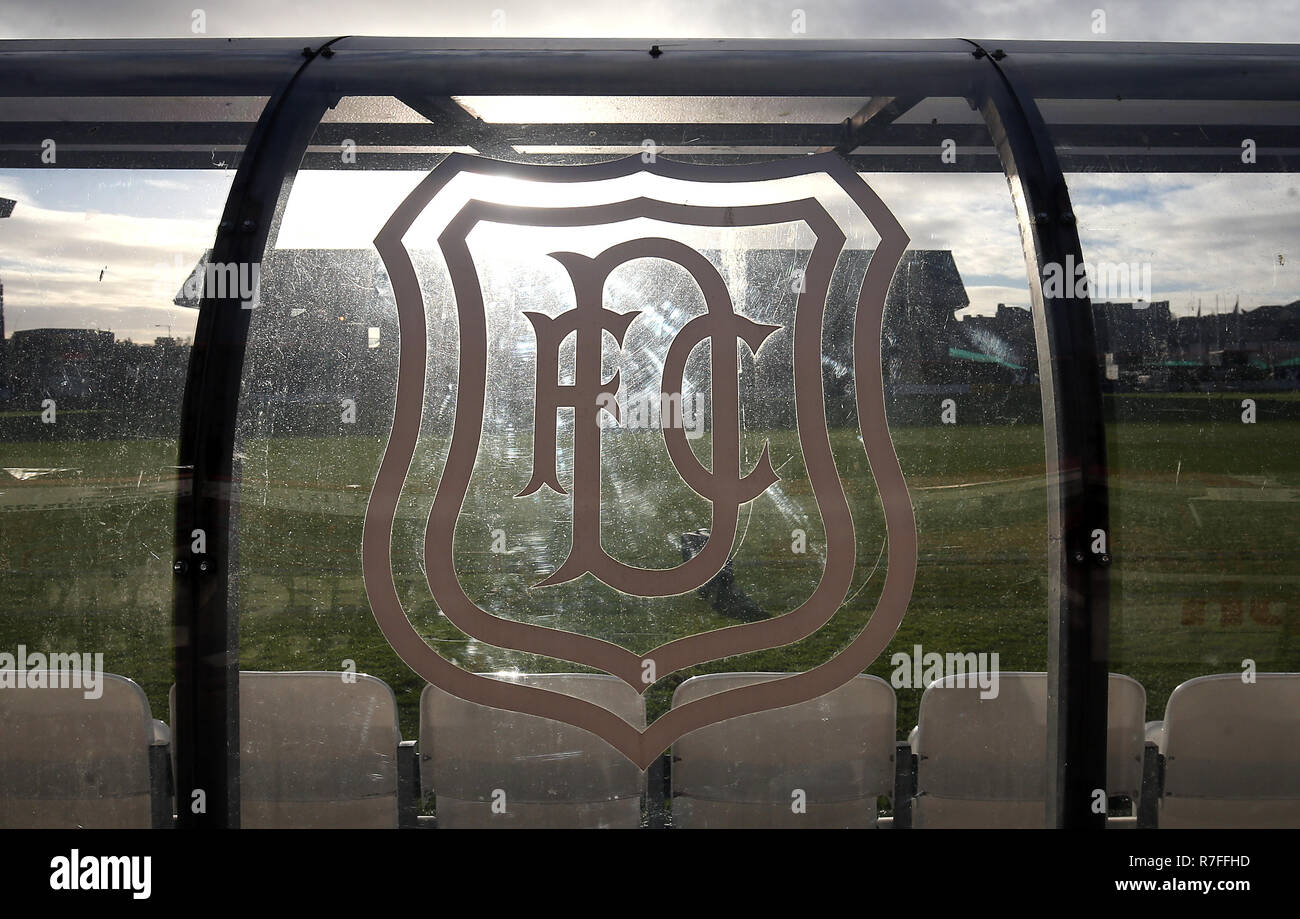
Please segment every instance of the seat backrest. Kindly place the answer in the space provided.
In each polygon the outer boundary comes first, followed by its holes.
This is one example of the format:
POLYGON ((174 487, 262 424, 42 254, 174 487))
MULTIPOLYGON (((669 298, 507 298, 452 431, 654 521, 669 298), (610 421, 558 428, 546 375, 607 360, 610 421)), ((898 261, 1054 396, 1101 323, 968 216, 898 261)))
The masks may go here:
MULTIPOLYGON (((929 685, 922 697, 913 752, 918 758, 917 795, 912 813, 915 827, 1041 828, 1045 825, 1047 682, 1046 673, 1000 672, 996 697, 983 699, 980 678, 950 676, 929 685)), ((1124 675, 1110 674, 1108 685, 1107 794, 1112 796, 1127 795, 1136 802, 1141 791, 1145 728, 1145 691, 1139 683, 1124 675)))
MULTIPOLYGON (((393 828, 398 824, 396 752, 400 742, 396 703, 391 689, 382 681, 366 674, 314 671, 295 672, 240 672, 240 788, 241 826, 247 828, 393 828)), ((170 698, 175 709, 175 687, 170 698)))
MULTIPOLYGON (((897 697, 888 683, 874 676, 861 675, 820 698, 790 706, 737 717, 693 731, 673 743, 673 825, 684 828, 781 827, 875 827, 878 796, 893 797, 897 697)), ((676 707, 713 694, 788 676, 781 673, 726 673, 689 678, 675 690, 672 705, 676 707)))
MULTIPOLYGON (((100 697, 87 699, 85 688, 15 688, 8 674, 0 683, 0 743, 0 828, 149 828, 151 824, 151 795, 149 749, 154 730, 148 700, 139 686, 125 677, 103 672, 100 697)), ((43 672, 42 686, 54 685, 59 674, 43 672)), ((34 674, 26 672, 29 683, 34 674)))
MULTIPOLYGON (((645 774, 604 740, 580 728, 533 715, 510 712, 468 702, 430 685, 421 695, 419 744, 422 791, 434 794, 439 828, 496 827, 534 828, 639 827, 645 774)), ((487 675, 583 699, 607 708, 640 730, 645 727, 645 707, 641 694, 620 679, 602 674, 556 674, 487 675)))
POLYGON ((1164 723, 1165 780, 1159 818, 1161 828, 1208 827, 1240 828, 1269 827, 1300 828, 1300 673, 1257 673, 1253 683, 1243 683, 1240 672, 1199 677, 1178 685, 1168 700, 1164 723))

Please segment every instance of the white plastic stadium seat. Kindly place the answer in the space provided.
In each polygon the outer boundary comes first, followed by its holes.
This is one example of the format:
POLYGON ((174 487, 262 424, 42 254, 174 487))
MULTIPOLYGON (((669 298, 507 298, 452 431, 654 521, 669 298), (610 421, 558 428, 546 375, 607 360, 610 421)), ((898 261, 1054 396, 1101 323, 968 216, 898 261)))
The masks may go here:
MULTIPOLYGON (((644 773, 601 738, 581 729, 538 716, 515 713, 467 702, 429 685, 421 695, 419 753, 422 793, 435 795, 438 828, 632 828, 640 826, 644 773)), ((486 674, 598 703, 641 730, 645 725, 645 707, 641 694, 621 680, 604 674, 486 674)))
MULTIPOLYGON (((240 672, 240 756, 241 826, 245 828, 395 828, 398 824, 397 750, 400 740, 396 703, 389 685, 371 675, 336 672, 308 671, 300 672, 240 672)), ((175 687, 170 698, 175 711, 175 687)))
MULTIPOLYGON (((82 688, 0 688, 0 828, 149 828, 152 824, 149 749, 155 738, 166 743, 166 727, 153 721, 147 698, 137 683, 121 676, 104 672, 100 698, 87 699, 82 688)), ((45 680, 47 687, 57 675, 50 673, 45 680)))
MULTIPOLYGON (((953 675, 931 684, 922 696, 913 751, 918 758, 917 794, 912 811, 915 828, 1040 828, 1045 826, 1047 678, 1045 673, 1004 672, 999 675, 999 693, 995 698, 981 699, 978 682, 967 675, 964 688, 953 675)), ((1145 690, 1131 677, 1110 673, 1108 705, 1107 795, 1126 795, 1136 803, 1141 789, 1145 730, 1145 690)))
POLYGON ((1162 749, 1165 757, 1164 795, 1160 804, 1159 823, 1160 828, 1300 828, 1300 673, 1258 673, 1254 683, 1243 683, 1240 672, 1198 677, 1178 685, 1167 702, 1162 749))
MULTIPOLYGON (((791 706, 738 717, 691 732, 673 744, 673 825, 683 828, 791 828, 876 827, 878 797, 893 795, 896 721, 896 696, 888 683, 871 675, 861 675, 820 698, 791 706), (794 806, 798 798, 805 810, 799 814, 794 806)), ((704 675, 686 680, 674 691, 673 707, 731 689, 788 676, 780 673, 732 673, 704 675)))

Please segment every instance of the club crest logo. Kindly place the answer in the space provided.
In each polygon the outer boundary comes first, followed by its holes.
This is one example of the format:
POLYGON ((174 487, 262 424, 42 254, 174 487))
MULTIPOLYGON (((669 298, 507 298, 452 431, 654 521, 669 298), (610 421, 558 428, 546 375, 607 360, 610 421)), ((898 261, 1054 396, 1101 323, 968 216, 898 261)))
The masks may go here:
POLYGON ((676 739, 707 724, 817 698, 847 682, 873 662, 892 638, 910 601, 918 550, 912 506, 886 424, 880 348, 884 299, 908 238, 891 213, 858 174, 834 153, 756 165, 702 166, 634 158, 588 166, 530 166, 453 154, 429 174, 401 204, 375 239, 396 299, 400 340, 393 425, 365 515, 362 554, 367 597, 382 632, 403 661, 431 684, 471 702, 562 721, 595 733, 644 769, 676 739), (643 729, 594 702, 469 671, 440 654, 411 623, 394 582, 393 534, 408 477, 430 414, 430 348, 444 340, 430 329, 429 287, 412 255, 414 227, 436 229, 436 251, 450 288, 444 308, 455 339, 436 358, 450 364, 445 402, 455 407, 423 536, 422 560, 432 600, 451 625, 478 643, 599 669, 641 692, 683 668, 800 642, 825 627, 849 597, 858 563, 853 512, 840 477, 827 418, 823 371, 828 302, 850 231, 847 219, 869 228, 880 239, 844 299, 851 331, 851 396, 860 444, 877 486, 888 544, 888 569, 872 616, 831 658, 801 673, 730 690, 673 708, 643 729), (763 619, 666 638, 650 650, 631 651, 619 641, 487 609, 457 563, 457 528, 485 488, 495 488, 495 507, 562 508, 566 548, 527 585, 528 595, 561 608, 568 590, 590 583, 614 596, 667 604, 714 584, 745 537, 748 507, 782 483, 771 445, 743 429, 744 375, 783 338, 792 445, 825 541, 819 572, 798 602, 763 619), (652 506, 660 497, 663 477, 618 475, 607 468, 612 440, 626 428, 629 372, 647 375, 666 409, 694 386, 697 406, 708 405, 708 436, 662 420, 655 440, 669 478, 708 514, 694 547, 679 564, 645 565, 614 548, 628 506, 652 506), (764 321, 741 308, 716 258, 728 233, 773 233, 775 228, 798 237, 807 253, 783 321, 764 321), (498 366, 502 341, 525 354, 528 380, 516 374, 511 396, 527 389, 531 434, 519 475, 504 491, 492 478, 480 483, 486 426, 500 422, 498 366), (510 251, 522 232, 540 239, 539 259, 564 285, 544 293, 517 278, 511 306, 490 301, 482 259, 510 251), (646 259, 668 265, 677 284, 691 289, 696 309, 658 311, 610 302, 614 282, 646 259), (486 254, 470 240, 485 225, 503 232, 486 254), (509 193, 520 183, 547 190, 542 204, 509 193), (644 341, 658 344, 652 360, 646 360, 644 341))

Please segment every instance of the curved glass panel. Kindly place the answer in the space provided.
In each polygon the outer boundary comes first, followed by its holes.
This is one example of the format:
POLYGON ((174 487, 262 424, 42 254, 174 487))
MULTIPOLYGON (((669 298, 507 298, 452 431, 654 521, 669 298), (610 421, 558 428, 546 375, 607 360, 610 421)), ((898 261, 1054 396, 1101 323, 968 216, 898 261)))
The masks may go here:
POLYGON ((262 266, 261 300, 253 317, 240 418, 239 597, 243 670, 367 672, 392 686, 403 737, 418 740, 425 816, 447 826, 661 822, 666 803, 640 779, 637 808, 592 809, 591 796, 625 800, 624 768, 660 770, 660 753, 689 733, 731 790, 677 787, 682 794, 735 798, 699 825, 767 825, 782 813, 821 825, 888 825, 893 806, 894 745, 915 727, 925 686, 958 670, 992 696, 1001 670, 1045 670, 1046 493, 1037 364, 1015 216, 980 116, 962 99, 907 100, 848 149, 854 170, 834 155, 773 160, 773 155, 828 151, 841 119, 871 108, 856 98, 769 100, 547 98, 548 127, 514 125, 527 100, 493 97, 428 100, 345 97, 320 126, 262 266), (815 744, 765 768, 719 750, 720 693, 690 681, 710 675, 768 673, 768 678, 712 683, 751 700, 794 677, 847 667, 833 684, 845 714, 806 693, 791 710, 756 701, 748 723, 777 747, 828 717, 852 733, 864 717, 889 729, 857 754, 815 744), (522 771, 505 789, 486 786, 496 758, 546 759, 569 747, 585 750, 576 773, 522 771), (481 119, 476 133, 429 127, 451 104, 481 119), (724 143, 672 146, 685 113, 724 143), (890 580, 915 569, 915 585, 901 596, 890 580), (884 690, 843 682, 865 669, 884 690), (791 793, 802 786, 811 808, 792 812, 791 793), (528 163, 508 166, 480 155, 486 150, 528 163))
POLYGON ((145 827, 170 824, 168 690, 173 681, 172 564, 177 491, 188 475, 176 465, 181 407, 202 286, 189 283, 212 243, 239 156, 264 98, 6 98, 0 99, 0 374, 0 746, 0 827, 145 827))
MULTIPOLYGON (((1164 762, 1164 787, 1149 790, 1160 826, 1296 826, 1294 773, 1300 726, 1284 701, 1299 677, 1300 653, 1295 644, 1295 574, 1300 546, 1295 510, 1297 474, 1296 362, 1300 357, 1300 285, 1293 252, 1300 212, 1294 153, 1300 148, 1300 105, 1293 81, 1257 81, 1268 101, 1241 98, 1239 84, 1257 68, 1279 65, 1264 53, 1240 62, 1238 85, 1206 77, 1223 64, 1209 55, 1184 80, 1201 79, 1208 98, 1192 98, 1153 78, 1143 90, 1106 98, 1056 96, 1038 99, 1066 171, 1087 264, 1055 267, 1060 281, 1091 295, 1107 414, 1111 499, 1111 668, 1138 679, 1146 689, 1147 739, 1164 762)), ((1036 79, 1051 83, 1032 61, 1020 64, 1036 79)))

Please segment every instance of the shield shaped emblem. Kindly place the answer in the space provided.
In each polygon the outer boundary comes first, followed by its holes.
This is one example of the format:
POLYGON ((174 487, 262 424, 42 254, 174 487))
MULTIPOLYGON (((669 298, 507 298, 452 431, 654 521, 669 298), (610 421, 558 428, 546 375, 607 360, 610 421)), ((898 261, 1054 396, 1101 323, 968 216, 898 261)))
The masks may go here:
POLYGON ((834 153, 756 165, 700 166, 636 158, 585 166, 530 166, 453 154, 431 172, 401 204, 375 239, 396 299, 401 338, 393 424, 368 505, 363 532, 363 572, 369 603, 382 632, 403 661, 431 684, 470 702, 558 720, 595 733, 644 769, 677 738, 709 723, 817 698, 846 683, 872 663, 894 635, 910 600, 918 550, 912 506, 886 423, 880 344, 885 295, 908 238, 889 210, 859 175, 834 153), (449 429, 436 464, 436 486, 423 531, 422 559, 430 595, 442 615, 472 641, 602 670, 643 692, 660 679, 695 665, 799 642, 819 633, 846 603, 857 568, 855 525, 831 443, 823 375, 828 301, 837 278, 850 277, 842 335, 851 339, 851 399, 859 443, 876 483, 888 542, 888 571, 871 617, 831 657, 802 672, 720 693, 672 709, 643 730, 593 702, 472 672, 439 653, 412 623, 394 582, 393 532, 424 426, 431 423, 430 343, 446 351, 449 429), (542 606, 564 607, 563 590, 582 585, 610 597, 669 604, 713 584, 748 533, 753 504, 782 481, 769 441, 743 448, 741 378, 775 352, 789 390, 789 450, 805 471, 806 506, 821 522, 820 570, 790 607, 742 624, 656 637, 647 648, 491 607, 486 588, 466 583, 456 552, 466 519, 485 516, 481 508, 529 507, 552 537, 559 518, 569 539, 526 589, 542 606), (625 539, 628 504, 649 509, 661 499, 636 500, 637 493, 660 488, 665 476, 609 474, 615 430, 631 426, 627 392, 634 365, 649 363, 661 408, 694 388, 710 422, 688 433, 678 411, 658 419, 663 468, 680 491, 708 511, 694 550, 678 564, 647 564, 625 539), (772 233, 796 234, 808 256, 788 287, 790 306, 777 322, 763 312, 772 296, 739 298, 719 264, 725 233, 772 233), (630 264, 665 263, 694 308, 611 303, 630 264), (445 327, 429 328, 428 282, 412 253, 424 239, 451 288, 445 327), (514 268, 495 286, 482 259, 530 251, 551 267, 550 282, 536 283, 514 268), (531 434, 484 435, 521 391, 531 394, 531 434), (840 269, 847 242, 865 226, 879 239, 860 277, 840 269), (489 456, 524 457, 529 474, 493 476, 489 456), (518 354, 529 378, 494 376, 518 354))

